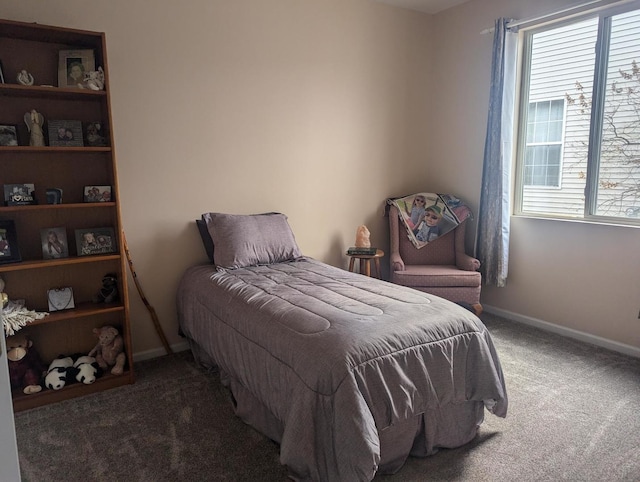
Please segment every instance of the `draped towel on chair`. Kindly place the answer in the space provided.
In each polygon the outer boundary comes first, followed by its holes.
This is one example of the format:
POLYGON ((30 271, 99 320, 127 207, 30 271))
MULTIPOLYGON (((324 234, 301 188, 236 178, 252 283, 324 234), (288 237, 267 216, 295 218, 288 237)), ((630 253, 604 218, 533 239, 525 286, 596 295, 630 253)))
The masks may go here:
POLYGON ((419 249, 440 236, 452 230, 471 215, 471 211, 460 199, 453 195, 421 192, 400 198, 392 198, 387 200, 388 205, 394 205, 398 210, 401 221, 407 231, 407 235, 412 244, 419 249))

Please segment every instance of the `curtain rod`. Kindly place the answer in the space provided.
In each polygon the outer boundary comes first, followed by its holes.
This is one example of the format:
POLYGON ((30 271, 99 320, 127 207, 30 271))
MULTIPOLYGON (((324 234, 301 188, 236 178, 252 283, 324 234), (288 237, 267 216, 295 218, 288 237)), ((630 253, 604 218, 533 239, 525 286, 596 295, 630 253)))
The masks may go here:
MULTIPOLYGON (((591 1, 583 2, 552 13, 547 14, 522 20, 512 20, 506 25, 510 29, 516 29, 525 25, 546 21, 550 21, 565 16, 576 15, 590 11, 597 10, 614 5, 621 5, 633 2, 637 0, 593 0, 591 1)), ((495 30, 493 26, 480 32, 481 35, 491 33, 495 30)))

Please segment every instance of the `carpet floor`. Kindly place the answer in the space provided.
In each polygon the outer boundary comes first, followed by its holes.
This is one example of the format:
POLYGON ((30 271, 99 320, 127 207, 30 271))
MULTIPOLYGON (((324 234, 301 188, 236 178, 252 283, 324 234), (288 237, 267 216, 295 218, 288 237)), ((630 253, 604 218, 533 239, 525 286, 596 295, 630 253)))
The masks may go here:
MULTIPOLYGON (((376 477, 375 481, 396 482, 433 480, 462 481, 640 481, 640 360, 485 314, 481 317, 491 332, 503 366, 510 403, 506 420, 487 414, 476 438, 464 447, 441 451, 428 458, 410 458, 397 474, 376 477)), ((22 478, 24 482, 89 481, 287 481, 286 469, 278 463, 278 446, 234 416, 228 391, 220 385, 217 373, 196 366, 189 351, 137 363, 135 384, 18 413, 15 418, 22 478)))

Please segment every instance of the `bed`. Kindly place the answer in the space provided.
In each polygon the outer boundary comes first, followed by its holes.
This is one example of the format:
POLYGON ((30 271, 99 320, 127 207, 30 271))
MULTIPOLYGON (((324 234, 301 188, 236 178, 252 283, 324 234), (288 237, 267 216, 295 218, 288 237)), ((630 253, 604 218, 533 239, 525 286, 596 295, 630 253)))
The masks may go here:
POLYGON ((187 268, 178 287, 177 302, 180 330, 188 340, 197 362, 219 368, 221 380, 231 390, 236 415, 280 445, 280 460, 294 480, 335 481, 371 480, 377 473, 395 473, 410 455, 427 457, 441 448, 459 447, 474 438, 486 410, 499 417, 506 416, 508 402, 502 369, 489 332, 478 317, 456 304, 422 292, 343 270, 302 255, 284 215, 275 213, 260 215, 233 215, 206 212, 199 226, 212 263, 187 268))

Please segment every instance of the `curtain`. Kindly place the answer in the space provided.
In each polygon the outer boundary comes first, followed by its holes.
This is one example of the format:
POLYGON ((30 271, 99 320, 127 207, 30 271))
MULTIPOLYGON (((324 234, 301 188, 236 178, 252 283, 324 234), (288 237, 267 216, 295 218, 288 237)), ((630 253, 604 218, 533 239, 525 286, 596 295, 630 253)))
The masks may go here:
POLYGON ((504 287, 507 279, 509 247, 511 178, 515 92, 517 34, 509 31, 507 26, 509 19, 502 18, 495 21, 490 96, 487 129, 484 154, 481 195, 478 219, 478 235, 476 245, 476 255, 480 262, 485 284, 504 287))

